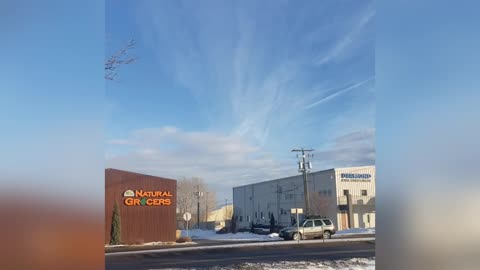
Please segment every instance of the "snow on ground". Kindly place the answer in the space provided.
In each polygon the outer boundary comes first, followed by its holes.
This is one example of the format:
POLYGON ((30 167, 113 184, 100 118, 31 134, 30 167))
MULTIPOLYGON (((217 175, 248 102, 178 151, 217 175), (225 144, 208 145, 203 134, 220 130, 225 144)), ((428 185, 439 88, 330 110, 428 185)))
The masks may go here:
POLYGON ((363 234, 375 234, 375 228, 356 228, 352 229, 344 230, 336 232, 335 236, 336 235, 346 235, 363 234))
POLYGON ((120 244, 118 245, 105 245, 106 248, 112 248, 119 247, 123 247, 126 245, 120 244))
MULTIPOLYGON (((374 258, 370 259, 358 258, 353 258, 355 259, 343 260, 328 261, 292 262, 288 262, 284 261, 273 263, 246 263, 244 267, 238 268, 239 269, 272 270, 279 269, 299 270, 301 269, 318 270, 375 270, 375 262, 374 258)), ((227 268, 218 268, 223 270, 232 269, 238 269, 236 268, 227 268)))
POLYGON ((145 243, 140 246, 160 246, 169 245, 171 246, 176 245, 174 246, 182 245, 186 245, 197 244, 193 242, 175 243, 177 242, 148 242, 150 243, 145 243))
MULTIPOLYGON (((255 234, 248 232, 239 232, 235 234, 230 233, 224 234, 216 234, 216 232, 212 230, 200 230, 197 229, 193 230, 189 230, 188 235, 193 239, 191 240, 198 239, 210 240, 225 241, 273 241, 284 240, 279 237, 278 233, 274 233, 267 235, 261 235, 255 234)), ((182 232, 182 236, 187 236, 187 233, 184 229, 182 232)))
POLYGON ((124 244, 117 245, 105 245, 106 248, 125 247, 144 246, 151 246, 168 245, 172 245, 173 243, 155 242, 149 242, 147 243, 139 244, 123 245, 124 244))
MULTIPOLYGON (((189 236, 193 239, 215 240, 220 241, 275 241, 282 240, 277 233, 273 233, 268 235, 261 235, 255 234, 248 232, 241 232, 234 234, 230 233, 224 234, 216 234, 216 232, 212 230, 200 230, 197 229, 193 230, 189 230, 189 236)), ((353 229, 339 231, 332 237, 339 237, 347 235, 364 234, 375 234, 375 228, 357 228, 353 229)), ((182 236, 187 236, 187 232, 182 230, 182 236)))
POLYGON ((105 248, 111 248, 126 247, 130 247, 149 246, 171 246, 176 245, 174 246, 185 245, 194 245, 198 243, 192 242, 179 243, 171 242, 149 242, 147 243, 140 244, 124 245, 123 244, 117 245, 105 245, 105 248))
MULTIPOLYGON (((214 270, 273 270, 277 269, 300 270, 300 269, 305 270, 305 269, 312 270, 375 270, 375 258, 354 258, 352 259, 343 260, 325 261, 310 261, 294 262, 282 261, 271 263, 242 263, 244 264, 208 268, 214 270)), ((178 270, 176 269, 169 269, 172 270, 178 270)))
MULTIPOLYGON (((197 229, 193 230, 189 230, 189 235, 193 240, 198 239, 210 240, 223 241, 258 241, 262 242, 271 241, 278 241, 284 239, 280 238, 278 233, 274 233, 267 235, 261 235, 255 234, 248 232, 241 232, 234 234, 230 233, 224 234, 216 234, 216 232, 212 230, 200 230, 197 229)), ((375 228, 356 228, 347 230, 339 231, 332 237, 341 237, 346 235, 365 234, 375 234, 375 228)), ((180 245, 182 244, 176 243, 150 242, 152 243, 146 243, 139 245, 131 245, 134 246, 147 246, 170 245, 174 244, 176 245, 180 245)), ((113 245, 115 246, 106 245, 105 247, 111 248, 118 247, 123 247, 126 245, 113 245)), ((187 233, 184 229, 182 232, 182 236, 187 236, 187 233)), ((186 243, 181 243, 185 245, 194 244, 196 243, 188 242, 186 243)))

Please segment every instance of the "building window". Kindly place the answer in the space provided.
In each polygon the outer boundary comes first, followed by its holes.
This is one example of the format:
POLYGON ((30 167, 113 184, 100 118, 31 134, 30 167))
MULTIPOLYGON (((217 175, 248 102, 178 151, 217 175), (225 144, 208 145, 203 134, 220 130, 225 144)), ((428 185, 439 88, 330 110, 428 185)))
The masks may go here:
POLYGON ((247 222, 250 222, 250 216, 247 216, 247 222))
POLYGON ((367 190, 361 190, 361 195, 363 196, 367 196, 367 190))
POLYGON ((243 222, 243 216, 239 216, 239 221, 242 222, 243 222))
POLYGON ((343 190, 343 192, 344 196, 348 196, 349 194, 349 190, 343 190))
POLYGON ((258 218, 257 213, 256 211, 255 214, 255 218, 258 218))
POLYGON ((261 219, 264 219, 264 215, 262 210, 261 215, 261 219))

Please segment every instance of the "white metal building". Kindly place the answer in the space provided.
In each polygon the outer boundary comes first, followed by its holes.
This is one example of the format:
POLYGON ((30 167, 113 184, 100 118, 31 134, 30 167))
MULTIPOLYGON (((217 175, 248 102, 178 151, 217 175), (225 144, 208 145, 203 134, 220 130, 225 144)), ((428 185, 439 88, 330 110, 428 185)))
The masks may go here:
MULTIPOLYGON (((307 173, 310 204, 310 214, 323 216, 331 219, 339 230, 351 228, 366 228, 375 227, 375 166, 363 166, 359 167, 337 168, 322 171, 307 173)), ((294 217, 290 213, 291 208, 305 208, 303 180, 304 176, 300 175, 267 181, 233 188, 234 215, 238 217, 237 222, 239 228, 249 228, 252 222, 256 224, 269 224, 272 213, 278 225, 286 226, 292 224, 294 217)))

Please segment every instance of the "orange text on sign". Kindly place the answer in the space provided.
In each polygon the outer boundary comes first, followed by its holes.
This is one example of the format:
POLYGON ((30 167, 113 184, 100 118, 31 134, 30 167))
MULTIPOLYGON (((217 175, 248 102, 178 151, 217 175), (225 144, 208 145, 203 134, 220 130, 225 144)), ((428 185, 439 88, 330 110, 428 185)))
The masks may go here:
POLYGON ((135 192, 135 196, 138 197, 171 197, 173 196, 170 191, 150 191, 136 190, 135 192))
MULTIPOLYGON (((166 206, 171 205, 171 199, 147 199, 145 203, 145 205, 150 206, 157 206, 164 205, 166 206)), ((141 199, 135 198, 126 198, 124 202, 126 206, 137 206, 141 205, 141 199)))

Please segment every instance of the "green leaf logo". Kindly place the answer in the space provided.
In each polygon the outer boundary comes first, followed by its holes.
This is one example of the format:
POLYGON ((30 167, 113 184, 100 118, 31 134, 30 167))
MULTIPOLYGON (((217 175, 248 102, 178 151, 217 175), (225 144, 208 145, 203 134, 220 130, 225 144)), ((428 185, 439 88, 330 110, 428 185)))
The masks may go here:
POLYGON ((145 197, 141 199, 140 203, 142 206, 146 205, 146 202, 147 198, 145 197))

